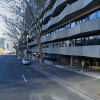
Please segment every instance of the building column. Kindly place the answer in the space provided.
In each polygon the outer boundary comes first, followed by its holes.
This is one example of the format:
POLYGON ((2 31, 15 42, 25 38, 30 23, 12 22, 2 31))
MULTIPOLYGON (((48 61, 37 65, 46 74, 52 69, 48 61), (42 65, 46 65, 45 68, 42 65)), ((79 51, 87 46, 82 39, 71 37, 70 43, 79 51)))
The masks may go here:
POLYGON ((70 65, 73 66, 73 56, 70 56, 70 65))

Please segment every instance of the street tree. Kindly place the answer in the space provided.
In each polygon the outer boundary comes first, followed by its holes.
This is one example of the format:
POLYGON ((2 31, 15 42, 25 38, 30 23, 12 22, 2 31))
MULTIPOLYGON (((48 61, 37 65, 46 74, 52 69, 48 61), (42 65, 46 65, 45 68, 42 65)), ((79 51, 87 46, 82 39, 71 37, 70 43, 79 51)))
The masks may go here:
POLYGON ((42 34, 41 36, 42 31, 43 21, 44 9, 46 4, 46 0, 28 0, 30 1, 25 0, 26 6, 27 9, 26 14, 29 14, 28 19, 29 19, 33 22, 31 24, 29 21, 29 27, 33 28, 32 29, 33 34, 34 32, 34 37, 36 40, 38 45, 40 57, 40 65, 42 69, 43 65, 43 54, 42 49, 41 38, 42 34))
POLYGON ((7 37, 10 37, 10 41, 11 41, 15 44, 17 44, 13 46, 18 48, 15 49, 21 48, 22 51, 22 47, 23 43, 22 45, 21 40, 25 38, 27 34, 26 35, 25 28, 25 13, 23 12, 24 10, 23 11, 24 6, 23 8, 24 5, 22 1, 20 0, 21 1, 17 0, 4 0, 3 7, 4 5, 4 11, 7 12, 0 15, 2 19, 6 24, 6 30, 4 30, 4 35, 7 35, 7 37), (21 45, 20 46, 20 47, 17 46, 21 45))
POLYGON ((36 39, 39 50, 40 58, 40 66, 43 67, 43 56, 42 47, 41 40, 43 23, 43 17, 45 10, 46 0, 21 0, 23 1, 19 0, 6 0, 5 1, 8 5, 9 6, 8 9, 11 13, 12 12, 15 17, 14 19, 9 19, 12 21, 8 21, 10 25, 10 28, 9 28, 11 32, 15 35, 16 33, 13 32, 17 30, 16 29, 21 31, 23 30, 20 30, 24 28, 24 32, 21 32, 21 35, 27 30, 31 29, 33 34, 34 34, 34 39, 36 39), (21 28, 22 26, 21 27, 19 23, 15 23, 20 21, 18 20, 21 19, 23 21, 23 28, 21 28), (11 4, 9 4, 9 1, 10 1, 11 4), (13 28, 11 28, 12 26, 13 28), (11 29, 13 29, 12 31, 11 29))

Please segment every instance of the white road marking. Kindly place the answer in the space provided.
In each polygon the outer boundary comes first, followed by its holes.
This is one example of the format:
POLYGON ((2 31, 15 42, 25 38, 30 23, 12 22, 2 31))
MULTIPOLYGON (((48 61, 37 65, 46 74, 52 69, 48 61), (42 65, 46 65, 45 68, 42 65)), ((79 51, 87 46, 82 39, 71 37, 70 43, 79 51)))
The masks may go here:
POLYGON ((18 64, 17 65, 18 67, 18 64))
POLYGON ((24 75, 22 73, 22 76, 25 82, 27 82, 27 81, 24 75))

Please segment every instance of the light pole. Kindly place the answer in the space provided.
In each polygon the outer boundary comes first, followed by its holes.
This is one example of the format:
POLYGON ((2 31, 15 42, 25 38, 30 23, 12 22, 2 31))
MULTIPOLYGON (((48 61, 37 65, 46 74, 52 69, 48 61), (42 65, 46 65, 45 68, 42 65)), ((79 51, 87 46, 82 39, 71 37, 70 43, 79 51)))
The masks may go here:
POLYGON ((26 48, 27 55, 27 59, 28 57, 28 35, 26 36, 27 44, 27 50, 26 48))
POLYGON ((82 62, 82 73, 83 71, 84 63, 84 59, 82 62))

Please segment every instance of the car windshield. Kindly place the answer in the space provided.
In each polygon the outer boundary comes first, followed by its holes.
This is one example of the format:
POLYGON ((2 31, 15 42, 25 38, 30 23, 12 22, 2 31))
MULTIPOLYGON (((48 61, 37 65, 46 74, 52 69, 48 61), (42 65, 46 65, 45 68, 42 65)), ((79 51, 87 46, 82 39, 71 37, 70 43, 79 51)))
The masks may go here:
POLYGON ((28 59, 24 59, 24 61, 30 61, 28 59))

